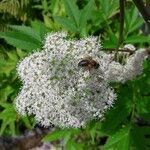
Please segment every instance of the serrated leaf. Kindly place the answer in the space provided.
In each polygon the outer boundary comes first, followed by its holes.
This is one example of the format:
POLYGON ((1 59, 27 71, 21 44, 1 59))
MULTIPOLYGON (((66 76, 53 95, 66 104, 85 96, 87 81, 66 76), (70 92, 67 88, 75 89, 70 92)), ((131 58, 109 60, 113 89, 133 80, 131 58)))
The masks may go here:
POLYGON ((78 143, 72 140, 69 140, 66 145, 66 150, 83 150, 83 144, 82 143, 78 143))
POLYGON ((109 0, 103 1, 105 0, 99 0, 100 2, 100 6, 102 11, 100 12, 104 14, 103 15, 105 16, 105 19, 107 19, 111 17, 112 16, 117 13, 117 8, 118 10, 119 5, 118 1, 114 0, 109 0))
POLYGON ((28 117, 26 116, 22 116, 21 119, 24 123, 25 125, 28 129, 32 129, 32 126, 30 122, 28 117))
POLYGON ((64 0, 65 9, 67 13, 67 14, 72 21, 73 19, 76 26, 77 27, 79 27, 79 24, 80 12, 77 6, 78 5, 76 5, 74 0, 64 0))
MULTIPOLYGON (((0 69, 2 67, 7 63, 5 59, 4 58, 0 58, 0 69)), ((1 74, 1 70, 0 72, 1 74)))
POLYGON ((132 105, 133 105, 131 100, 133 97, 133 90, 131 85, 130 84, 127 86, 123 86, 125 85, 119 86, 119 88, 118 97, 113 107, 105 116, 105 118, 103 122, 102 121, 101 132, 102 132, 106 134, 111 134, 115 132, 116 132, 116 129, 117 131, 119 127, 120 129, 120 124, 123 124, 127 117, 131 113, 132 109, 132 105), (127 93, 129 94, 126 94, 127 93), (127 96, 124 96, 125 95, 127 96))
POLYGON ((136 8, 132 8, 132 9, 126 11, 125 20, 125 36, 129 36, 127 35, 129 34, 138 29, 139 29, 139 28, 142 24, 144 22, 142 18, 140 18, 138 12, 136 8))
POLYGON ((9 95, 14 92, 14 89, 9 85, 7 85, 7 86, 1 89, 0 90, 0 101, 4 101, 2 102, 6 101, 9 95))
POLYGON ((59 129, 61 130, 57 129, 53 131, 47 135, 43 138, 43 141, 52 141, 59 140, 63 138, 65 143, 67 143, 69 139, 72 135, 77 135, 81 132, 77 129, 61 129, 63 130, 59 129))
POLYGON ((23 33, 29 36, 30 37, 31 37, 36 40, 38 41, 36 42, 41 42, 42 40, 40 36, 37 32, 37 30, 36 32, 33 28, 26 26, 22 26, 14 25, 10 25, 11 28, 20 32, 21 33, 23 33))
POLYGON ((52 19, 48 16, 47 15, 43 15, 44 23, 47 27, 52 28, 54 28, 54 24, 52 19))
POLYGON ((42 139, 45 141, 54 141, 60 139, 64 137, 66 133, 66 130, 56 130, 52 132, 47 135, 42 139))
POLYGON ((56 16, 58 17, 54 17, 55 21, 59 22, 62 26, 65 26, 63 27, 71 31, 72 32, 77 32, 78 31, 78 27, 77 29, 75 25, 72 21, 72 20, 67 19, 69 18, 62 17, 56 16))
POLYGON ((80 29, 81 29, 86 26, 87 22, 87 21, 89 18, 89 16, 92 12, 93 5, 94 3, 93 2, 95 1, 91 0, 90 0, 86 6, 85 6, 81 12, 79 24, 80 24, 80 29))
POLYGON ((7 42, 9 44, 15 47, 22 48, 20 49, 31 50, 36 49, 41 47, 41 42, 40 42, 33 38, 28 35, 27 35, 23 33, 21 33, 17 31, 12 31, 10 32, 0 33, 0 37, 5 39, 7 42))
POLYGON ((129 150, 129 148, 130 144, 129 146, 130 141, 129 143, 130 139, 130 127, 126 127, 124 128, 123 128, 118 131, 109 137, 107 142, 104 146, 103 149, 106 150, 120 150, 118 149, 125 150, 129 150))
POLYGON ((25 57, 27 54, 22 50, 18 48, 15 50, 17 51, 17 55, 21 58, 25 57))
POLYGON ((140 18, 139 20, 138 20, 133 24, 128 33, 128 34, 133 32, 134 31, 138 29, 142 26, 143 22, 140 18))
POLYGON ((115 34, 109 31, 109 39, 104 40, 103 43, 103 47, 108 48, 116 47, 117 42, 118 40, 115 34))
MULTIPOLYGON (((33 27, 41 38, 41 42, 42 41, 45 35, 49 30, 44 23, 36 20, 34 21, 32 21, 31 23, 32 29, 33 27)), ((45 15, 44 14, 44 16, 45 16, 45 15)))
POLYGON ((0 73, 5 74, 8 76, 10 75, 11 71, 14 71, 16 67, 16 65, 18 61, 18 57, 16 51, 12 51, 6 52, 8 51, 4 52, 7 54, 8 58, 7 60, 6 57, 3 61, 3 64, 1 64, 1 62, 0 61, 1 66, 0 64, 0 73))
POLYGON ((4 65, 0 67, 0 73, 3 73, 7 75, 8 77, 10 75, 11 71, 13 71, 16 67, 16 62, 15 62, 11 60, 7 60, 5 64, 4 65))
POLYGON ((149 43, 150 41, 150 36, 137 35, 133 35, 129 37, 126 37, 128 38, 124 40, 126 41, 124 42, 133 44, 138 43, 145 43, 145 42, 149 43))
POLYGON ((0 113, 0 119, 2 123, 1 122, 0 135, 1 135, 3 134, 7 126, 8 126, 12 135, 15 135, 15 131, 14 127, 15 128, 14 124, 16 119, 17 114, 14 109, 13 105, 8 103, 0 103, 0 105, 5 109, 1 112, 0 113))
POLYGON ((17 62, 18 61, 18 57, 16 53, 16 51, 12 51, 10 52, 6 52, 9 58, 14 61, 17 62))

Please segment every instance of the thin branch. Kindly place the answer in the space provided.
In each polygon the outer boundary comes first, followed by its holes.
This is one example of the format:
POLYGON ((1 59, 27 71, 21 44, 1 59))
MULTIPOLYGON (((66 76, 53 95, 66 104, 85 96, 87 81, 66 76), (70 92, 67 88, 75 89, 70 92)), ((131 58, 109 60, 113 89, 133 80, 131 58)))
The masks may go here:
MULTIPOLYGON (((130 49, 124 48, 119 49, 115 48, 104 48, 101 50, 111 52, 115 51, 114 52, 118 51, 123 52, 127 52, 131 54, 132 54, 136 51, 131 51, 130 49)), ((150 47, 146 48, 145 48, 149 56, 150 54, 150 47)))
POLYGON ((120 51, 123 52, 127 52, 131 54, 133 54, 135 52, 128 49, 125 49, 121 48, 123 49, 111 48, 104 48, 101 50, 111 52, 115 51, 119 51, 118 52, 120 51))
POLYGON ((134 3, 138 9, 142 16, 146 23, 147 22, 150 26, 150 9, 149 11, 148 6, 145 6, 143 1, 141 0, 133 0, 134 3))
POLYGON ((115 54, 115 58, 118 59, 117 56, 119 49, 120 45, 122 44, 124 39, 123 38, 124 34, 123 36, 124 24, 124 12, 125 0, 119 0, 120 12, 120 25, 119 34, 118 43, 115 54))

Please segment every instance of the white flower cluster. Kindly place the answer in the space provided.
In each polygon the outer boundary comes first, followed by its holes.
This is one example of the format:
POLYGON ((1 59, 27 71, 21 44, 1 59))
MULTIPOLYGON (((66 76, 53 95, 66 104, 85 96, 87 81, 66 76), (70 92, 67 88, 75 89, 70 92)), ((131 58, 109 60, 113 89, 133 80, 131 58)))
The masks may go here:
POLYGON ((46 37, 44 46, 42 51, 36 52, 25 58, 19 64, 17 68, 18 73, 23 83, 23 86, 21 91, 18 95, 15 101, 15 105, 18 112, 23 115, 27 114, 30 115, 34 115, 36 120, 43 126, 49 126, 53 124, 60 127, 80 127, 85 125, 85 123, 94 118, 102 118, 104 112, 113 105, 116 95, 113 90, 109 85, 109 81, 119 81, 123 82, 134 77, 142 72, 142 63, 147 53, 143 50, 139 50, 137 51, 127 59, 127 63, 124 66, 119 63, 114 61, 113 60, 112 54, 107 54, 102 51, 97 37, 90 37, 83 39, 75 41, 71 40, 67 40, 67 34, 62 32, 58 32, 56 33, 48 34, 46 37), (92 68, 90 69, 86 69, 78 66, 79 62, 83 60, 88 55, 100 65, 97 69, 92 68))

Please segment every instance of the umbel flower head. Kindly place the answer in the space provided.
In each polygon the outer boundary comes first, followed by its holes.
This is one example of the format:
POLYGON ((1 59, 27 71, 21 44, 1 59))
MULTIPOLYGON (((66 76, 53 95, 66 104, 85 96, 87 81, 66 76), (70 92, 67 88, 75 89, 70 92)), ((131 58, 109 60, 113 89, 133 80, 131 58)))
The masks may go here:
POLYGON ((97 37, 90 37, 76 41, 67 39, 67 34, 63 32, 59 32, 55 33, 47 34, 44 45, 43 50, 38 51, 23 59, 19 64, 17 68, 18 73, 23 83, 23 86, 15 101, 15 106, 18 112, 22 115, 34 115, 37 122, 44 126, 49 126, 53 124, 60 127, 78 127, 85 126, 86 122, 87 122, 95 118, 102 118, 104 112, 112 106, 116 97, 114 90, 110 87, 109 82, 114 81, 124 82, 127 80, 131 79, 137 75, 142 73, 142 63, 146 55, 146 51, 142 49, 137 51, 127 59, 126 65, 121 65, 121 64, 113 60, 112 54, 108 54, 101 51, 101 45, 100 45, 97 37), (95 68, 91 68, 81 67, 78 63, 84 63, 81 65, 85 65, 83 59, 89 57, 99 65, 95 68))

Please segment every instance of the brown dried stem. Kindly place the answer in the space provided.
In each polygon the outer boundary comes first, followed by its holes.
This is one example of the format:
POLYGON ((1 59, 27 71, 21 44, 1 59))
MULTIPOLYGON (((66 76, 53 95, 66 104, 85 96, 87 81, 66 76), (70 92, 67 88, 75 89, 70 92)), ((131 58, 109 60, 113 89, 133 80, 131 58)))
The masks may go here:
MULTIPOLYGON (((115 48, 104 48, 101 50, 111 52, 115 51, 126 52, 127 52, 131 54, 132 54, 136 51, 131 51, 130 49, 124 48, 117 49, 115 48)), ((150 47, 146 48, 145 48, 148 54, 150 55, 150 47)))

